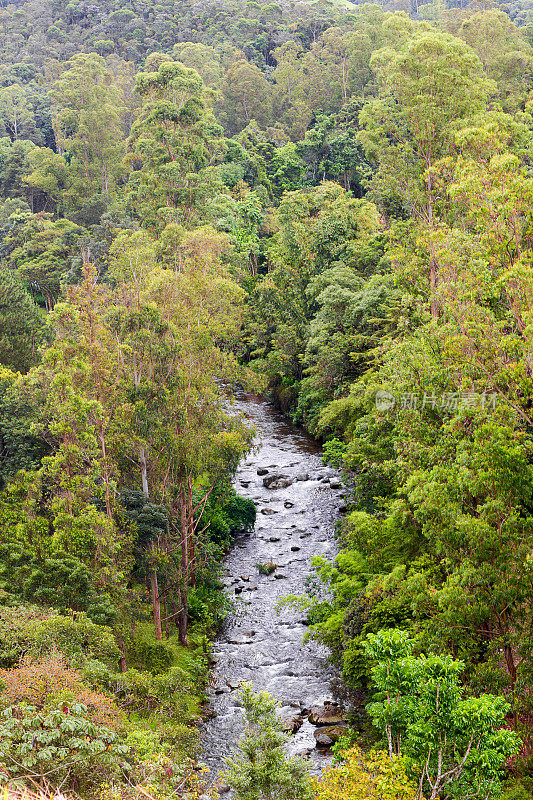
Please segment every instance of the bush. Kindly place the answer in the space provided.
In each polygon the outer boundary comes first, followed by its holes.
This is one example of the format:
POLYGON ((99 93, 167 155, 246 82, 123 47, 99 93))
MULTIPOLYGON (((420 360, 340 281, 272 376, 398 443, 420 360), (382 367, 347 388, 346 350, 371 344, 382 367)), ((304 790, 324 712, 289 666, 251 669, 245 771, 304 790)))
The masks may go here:
POLYGON ((112 604, 108 595, 98 595, 94 591, 90 567, 74 556, 62 552, 40 559, 31 551, 25 549, 18 543, 9 542, 0 546, 0 587, 4 592, 4 601, 7 606, 26 601, 51 606, 62 611, 70 610, 83 611, 97 624, 111 624, 116 616, 116 609, 112 604))
POLYGON ((29 779, 44 787, 52 776, 55 783, 66 783, 69 787, 77 790, 100 783, 119 772, 128 753, 127 749, 114 731, 89 720, 86 706, 76 702, 69 703, 63 702, 51 709, 39 711, 35 706, 27 705, 4 710, 0 715, 0 779, 6 781, 22 777, 29 779))
POLYGON ((418 787, 407 778, 404 765, 400 758, 395 757, 391 760, 386 752, 380 751, 365 754, 357 747, 353 747, 344 754, 345 762, 339 766, 328 769, 320 780, 315 782, 316 800, 368 800, 368 798, 379 798, 379 800, 415 800, 419 797, 418 787))
POLYGON ((113 689, 122 705, 128 709, 143 713, 152 713, 165 714, 185 720, 189 719, 191 712, 191 707, 195 706, 194 689, 193 682, 190 675, 179 667, 173 667, 163 674, 154 676, 150 672, 142 671, 132 668, 123 673, 118 673, 114 676, 113 689))
POLYGON ((173 661, 173 653, 171 648, 162 642, 153 642, 142 640, 130 641, 127 645, 127 661, 132 665, 149 671, 155 675, 162 673, 169 669, 173 661))
POLYGON ((249 684, 245 684, 242 688, 239 696, 245 711, 246 721, 246 729, 239 742, 239 750, 226 760, 227 770, 223 773, 223 777, 233 790, 236 800, 258 800, 272 798, 279 800, 312 800, 312 785, 307 766, 303 759, 287 756, 284 749, 289 739, 276 712, 277 704, 267 692, 253 693, 249 684))
POLYGON ((14 706, 22 703, 31 705, 40 710, 45 709, 59 697, 71 696, 85 705, 89 720, 116 730, 124 726, 122 715, 112 699, 103 694, 92 690, 85 686, 80 675, 66 664, 61 654, 56 651, 36 661, 26 657, 19 666, 9 670, 0 670, 0 684, 2 688, 2 706, 14 706))
POLYGON ((94 624, 84 613, 79 613, 74 616, 63 616, 52 611, 31 606, 5 609, 0 610, 0 666, 7 668, 14 666, 24 654, 37 658, 58 648, 71 666, 80 667, 88 660, 97 659, 112 669, 116 669, 121 654, 116 644, 112 630, 108 627, 94 624))

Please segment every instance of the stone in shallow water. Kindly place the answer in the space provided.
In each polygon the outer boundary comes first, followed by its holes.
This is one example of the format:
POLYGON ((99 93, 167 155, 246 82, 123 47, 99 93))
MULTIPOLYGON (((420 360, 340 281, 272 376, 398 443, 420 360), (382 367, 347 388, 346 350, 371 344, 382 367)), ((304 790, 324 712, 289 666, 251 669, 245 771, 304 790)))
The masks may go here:
POLYGON ((272 474, 274 475, 269 475, 263 479, 263 485, 267 488, 272 490, 286 488, 291 485, 293 481, 285 475, 279 474, 272 474))
POLYGON ((301 714, 297 713, 287 716, 282 716, 281 720, 283 728, 291 733, 295 733, 302 727, 303 721, 301 714))
POLYGON ((259 476, 263 476, 268 474, 268 469, 264 468, 258 468, 257 471, 257 475, 259 476))
POLYGON ((309 721, 314 725, 335 725, 346 722, 346 717, 342 709, 331 704, 325 704, 324 706, 311 708, 309 715, 309 721))
POLYGON ((314 734, 317 743, 317 747, 329 747, 336 743, 341 737, 347 735, 349 732, 349 727, 345 724, 340 725, 322 727, 317 729, 314 734))

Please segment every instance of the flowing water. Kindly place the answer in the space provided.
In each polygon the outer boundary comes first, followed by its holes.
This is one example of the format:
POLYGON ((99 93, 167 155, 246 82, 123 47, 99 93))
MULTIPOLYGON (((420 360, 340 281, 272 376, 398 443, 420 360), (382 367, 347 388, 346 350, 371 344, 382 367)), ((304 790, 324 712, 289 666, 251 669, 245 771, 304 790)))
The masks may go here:
MULTIPOLYGON (((203 734, 203 759, 215 775, 219 772, 243 730, 243 713, 238 700, 238 685, 244 681, 269 692, 282 703, 281 717, 304 715, 311 708, 332 700, 330 684, 334 674, 327 660, 328 650, 312 642, 302 643, 306 628, 305 614, 291 607, 278 608, 278 601, 288 595, 303 594, 312 556, 320 555, 330 558, 335 555, 334 526, 342 500, 342 487, 334 470, 323 466, 318 445, 300 430, 289 424, 268 404, 256 398, 241 396, 235 405, 257 430, 256 449, 240 467, 236 479, 236 489, 242 495, 253 499, 257 509, 257 521, 252 533, 239 535, 225 562, 225 584, 229 595, 234 601, 234 608, 213 646, 215 663, 210 699, 214 717, 205 723, 203 734), (282 475, 281 483, 293 481, 282 488, 265 488, 263 481, 274 475, 282 475), (256 565, 272 562, 278 566, 271 575, 261 575, 256 565)), ((314 727, 306 719, 291 740, 288 750, 309 757, 312 771, 317 772, 329 762, 329 755, 315 748, 314 727)))

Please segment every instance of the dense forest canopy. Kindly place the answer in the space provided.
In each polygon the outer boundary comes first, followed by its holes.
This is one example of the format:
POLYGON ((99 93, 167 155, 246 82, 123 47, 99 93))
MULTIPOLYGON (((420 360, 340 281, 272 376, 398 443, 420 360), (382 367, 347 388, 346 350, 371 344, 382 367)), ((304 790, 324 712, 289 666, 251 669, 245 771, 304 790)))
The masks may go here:
POLYGON ((242 702, 249 722, 241 759, 227 774, 238 800, 334 800, 379 797, 527 800, 533 796, 533 269, 533 6, 526 0, 511 3, 392 0, 388 3, 208 1, 29 0, 0 6, 0 778, 47 789, 48 780, 86 798, 211 797, 195 761, 209 669, 209 641, 229 609, 219 567, 235 533, 253 527, 256 507, 233 489, 234 470, 252 446, 253 432, 230 407, 235 384, 270 395, 287 415, 323 442, 325 460, 342 471, 350 493, 338 529, 339 556, 333 562, 316 557, 307 597, 292 600, 307 609, 309 636, 328 646, 352 709, 350 737, 339 750, 341 764, 316 784, 300 763, 286 761, 273 700, 244 690, 242 702), (267 777, 249 767, 267 752, 271 761, 267 777))

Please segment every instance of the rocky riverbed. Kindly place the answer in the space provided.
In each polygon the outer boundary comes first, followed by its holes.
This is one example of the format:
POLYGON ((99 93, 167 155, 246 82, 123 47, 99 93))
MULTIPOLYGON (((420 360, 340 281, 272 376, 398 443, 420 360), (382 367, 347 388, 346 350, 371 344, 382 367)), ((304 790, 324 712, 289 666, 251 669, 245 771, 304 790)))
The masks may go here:
POLYGON ((294 733, 289 746, 290 752, 309 757, 312 770, 318 773, 330 761, 328 745, 342 730, 342 714, 335 705, 330 686, 334 673, 327 659, 327 650, 313 642, 302 643, 306 628, 305 614, 291 607, 277 605, 287 595, 301 595, 311 571, 311 558, 319 554, 331 559, 335 554, 334 523, 344 502, 343 486, 334 470, 323 466, 317 444, 297 428, 288 424, 269 404, 252 397, 237 400, 237 407, 257 430, 256 449, 240 467, 236 479, 237 492, 254 500, 257 508, 257 521, 252 533, 239 536, 225 563, 225 584, 235 606, 213 647, 214 667, 210 701, 213 717, 205 723, 203 734, 203 759, 215 775, 219 772, 243 730, 243 713, 238 700, 238 687, 245 680, 259 689, 268 691, 282 703, 280 714, 294 733))

